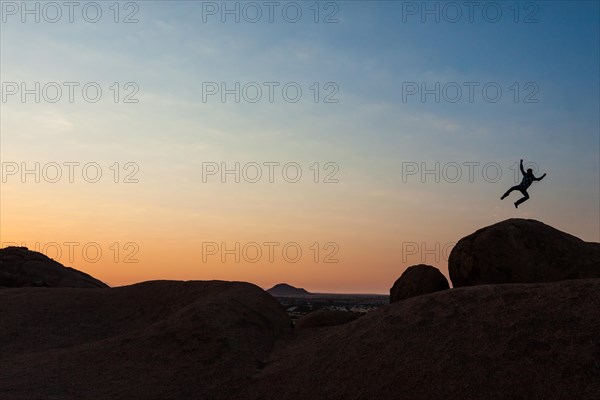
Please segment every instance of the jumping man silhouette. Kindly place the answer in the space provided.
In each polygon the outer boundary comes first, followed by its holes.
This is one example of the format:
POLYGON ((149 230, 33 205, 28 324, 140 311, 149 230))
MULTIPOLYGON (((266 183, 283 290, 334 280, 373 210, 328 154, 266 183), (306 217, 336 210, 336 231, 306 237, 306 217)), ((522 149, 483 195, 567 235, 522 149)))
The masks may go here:
POLYGON ((521 158, 520 163, 520 169, 523 175, 523 178, 520 184, 512 187, 501 197, 501 200, 505 198, 514 190, 518 190, 525 196, 518 200, 514 204, 517 209, 518 205, 524 202, 530 198, 527 192, 527 188, 531 185, 533 181, 540 181, 546 176, 545 172, 541 177, 537 178, 533 175, 532 169, 530 168, 525 172, 523 165, 523 161, 521 158))

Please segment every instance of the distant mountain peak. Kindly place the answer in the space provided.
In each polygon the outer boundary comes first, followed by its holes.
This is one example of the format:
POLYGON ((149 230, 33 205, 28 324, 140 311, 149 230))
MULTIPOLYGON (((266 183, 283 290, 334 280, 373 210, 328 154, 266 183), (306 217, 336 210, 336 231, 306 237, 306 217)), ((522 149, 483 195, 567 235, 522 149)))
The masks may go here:
POLYGON ((286 283, 280 283, 267 290, 268 293, 275 296, 295 296, 308 295, 311 293, 302 288, 297 288, 293 286, 286 283))

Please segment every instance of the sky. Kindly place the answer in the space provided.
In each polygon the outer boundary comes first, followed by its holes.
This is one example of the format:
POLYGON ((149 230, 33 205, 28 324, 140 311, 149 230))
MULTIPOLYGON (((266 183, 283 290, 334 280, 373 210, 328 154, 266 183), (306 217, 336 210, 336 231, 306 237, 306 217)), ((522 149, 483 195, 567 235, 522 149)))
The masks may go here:
POLYGON ((385 293, 408 266, 421 263, 435 265, 448 277, 447 257, 455 242, 480 228, 510 218, 532 218, 589 241, 600 242, 600 234, 599 3, 595 1, 493 2, 314 1, 264 2, 139 1, 135 2, 22 2, 2 1, 0 40, 0 155, 2 167, 0 198, 0 245, 24 245, 116 286, 154 279, 248 281, 267 288, 282 281, 314 292, 385 293), (529 200, 515 210, 518 191, 501 202, 500 195, 520 181, 519 160, 547 178, 532 185, 529 200))

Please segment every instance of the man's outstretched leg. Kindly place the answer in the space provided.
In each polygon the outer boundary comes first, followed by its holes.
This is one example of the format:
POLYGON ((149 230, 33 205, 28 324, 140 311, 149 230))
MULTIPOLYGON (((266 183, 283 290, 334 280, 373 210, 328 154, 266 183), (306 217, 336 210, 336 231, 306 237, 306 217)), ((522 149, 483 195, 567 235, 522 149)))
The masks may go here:
POLYGON ((528 200, 529 198, 529 196, 526 190, 522 189, 520 189, 520 190, 524 197, 523 197, 515 202, 514 204, 516 209, 517 208, 519 207, 517 206, 524 202, 528 200))
POLYGON ((520 186, 517 185, 512 187, 505 193, 504 194, 501 198, 501 200, 502 200, 508 196, 513 190, 520 190, 520 186))

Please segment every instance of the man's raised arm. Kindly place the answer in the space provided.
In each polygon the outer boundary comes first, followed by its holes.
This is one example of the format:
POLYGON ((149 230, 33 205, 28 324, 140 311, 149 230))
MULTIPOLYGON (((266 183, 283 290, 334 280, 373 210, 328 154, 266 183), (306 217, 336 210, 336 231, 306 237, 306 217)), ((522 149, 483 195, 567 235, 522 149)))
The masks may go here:
POLYGON ((521 159, 520 162, 520 169, 523 175, 526 175, 526 173, 523 167, 523 159, 521 159))

